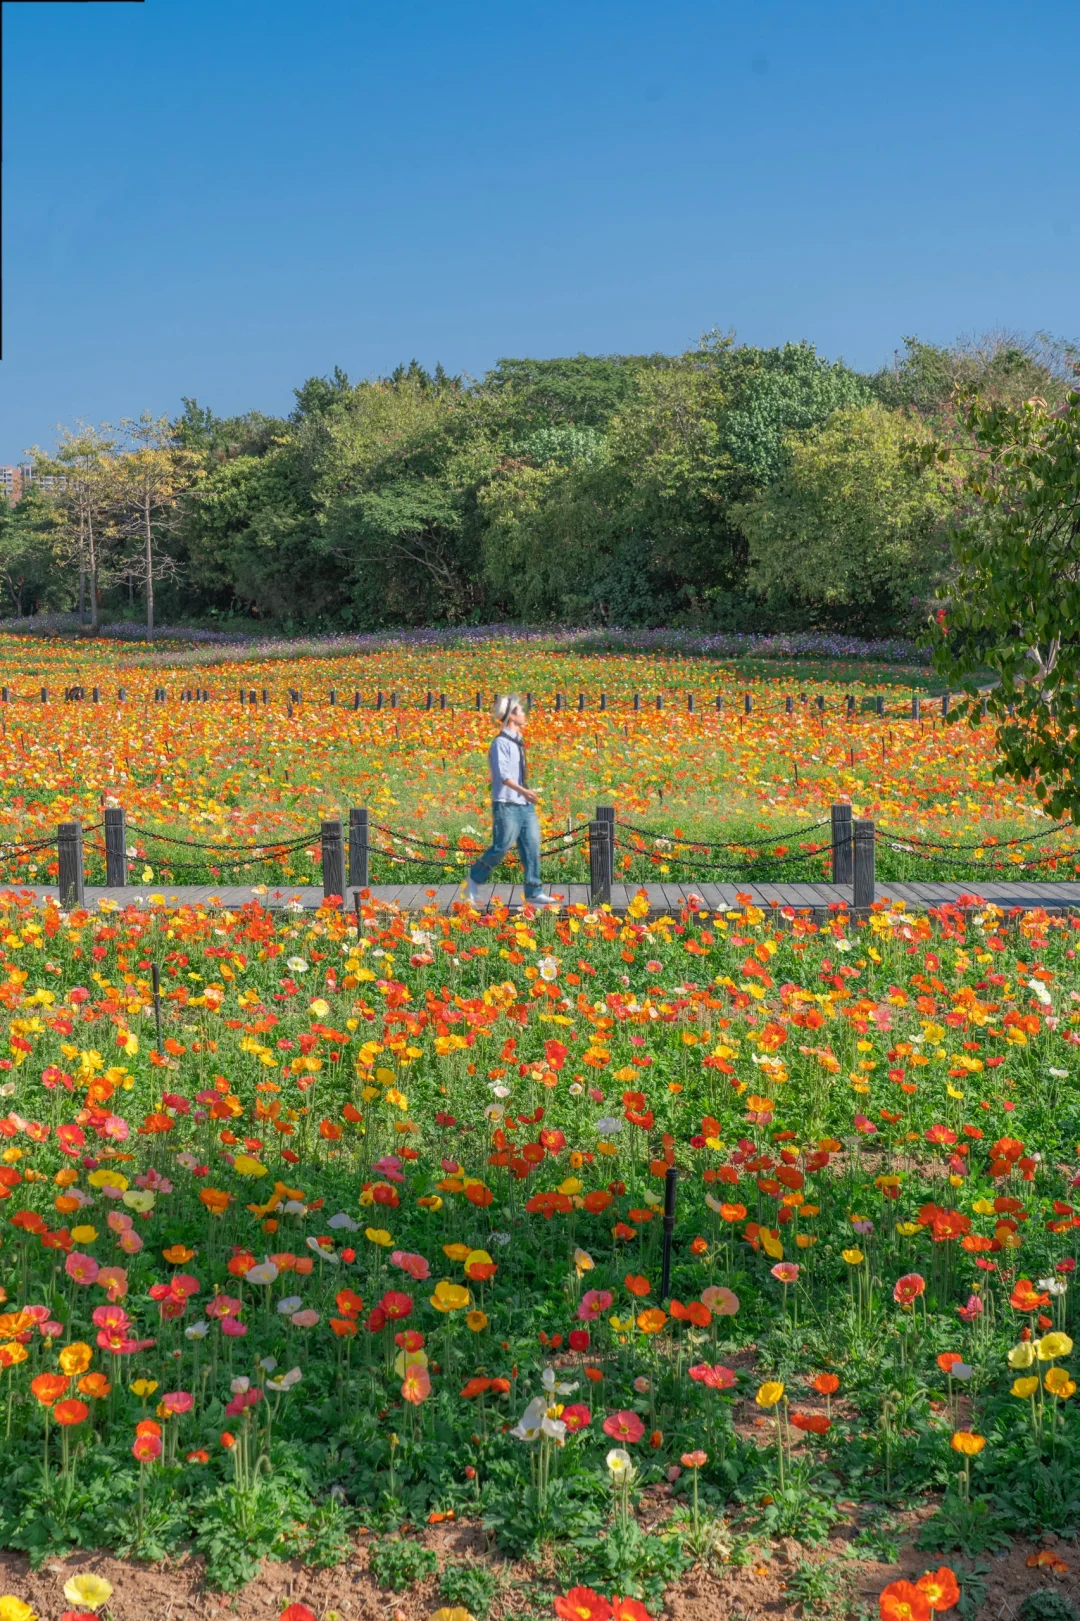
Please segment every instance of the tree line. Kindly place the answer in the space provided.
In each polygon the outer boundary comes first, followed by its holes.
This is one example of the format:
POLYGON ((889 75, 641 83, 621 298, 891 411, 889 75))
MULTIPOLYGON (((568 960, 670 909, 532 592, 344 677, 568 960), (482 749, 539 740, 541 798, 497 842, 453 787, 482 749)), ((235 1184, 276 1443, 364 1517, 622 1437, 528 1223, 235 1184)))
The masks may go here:
POLYGON ((905 631, 921 620, 953 568, 947 535, 969 505, 973 430, 963 402, 974 392, 1010 411, 1036 396, 1053 412, 1075 380, 1075 351, 1050 337, 997 334, 943 348, 908 338, 891 365, 869 375, 823 357, 806 341, 762 349, 714 332, 685 353, 503 360, 477 382, 411 362, 385 377, 353 382, 342 370, 304 382, 287 419, 254 411, 226 419, 187 397, 179 415, 60 429, 54 447, 32 449, 36 478, 14 509, 0 502, 0 581, 11 615, 73 609, 92 627, 104 616, 175 622, 256 621, 269 628, 324 630, 509 620, 741 629, 840 629, 871 634, 905 631))

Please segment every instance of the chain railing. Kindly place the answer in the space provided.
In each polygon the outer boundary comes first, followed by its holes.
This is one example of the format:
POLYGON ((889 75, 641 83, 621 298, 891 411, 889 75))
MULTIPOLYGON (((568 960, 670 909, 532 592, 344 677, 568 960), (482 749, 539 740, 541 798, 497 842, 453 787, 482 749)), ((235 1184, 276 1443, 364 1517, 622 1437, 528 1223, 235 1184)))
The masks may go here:
MULTIPOLYGON (((1027 837, 957 846, 890 833, 867 818, 854 818, 851 804, 836 804, 827 819, 761 839, 704 840, 687 834, 643 828, 620 819, 612 805, 598 805, 592 821, 548 833, 541 842, 545 887, 574 881, 566 866, 583 857, 587 872, 587 893, 591 904, 610 904, 617 867, 627 883, 635 881, 635 864, 662 881, 673 867, 718 883, 821 883, 850 892, 852 907, 861 912, 876 903, 877 848, 938 868, 944 867, 987 879, 987 862, 968 851, 1011 852, 1007 872, 1039 872, 1050 864, 1080 862, 1080 844, 1017 856, 1065 830, 1065 823, 1027 837), (786 846, 828 827, 829 838, 794 851, 786 846)), ((175 883, 177 874, 209 874, 217 883, 225 873, 240 874, 256 867, 288 867, 288 859, 305 850, 320 864, 323 896, 344 899, 348 890, 360 893, 373 887, 372 863, 395 874, 406 868, 438 884, 440 869, 464 878, 481 853, 481 844, 428 838, 381 823, 371 823, 367 807, 351 807, 346 821, 331 817, 312 829, 244 845, 192 839, 128 823, 123 807, 109 806, 102 821, 88 826, 76 821, 61 823, 53 837, 0 843, 0 862, 55 849, 60 900, 64 906, 85 905, 85 858, 91 853, 104 863, 106 890, 129 887, 131 863, 147 859, 146 842, 167 852, 155 858, 160 883, 175 883), (191 860, 169 858, 169 849, 200 854, 191 860), (131 835, 144 847, 129 855, 131 835)), ((276 882, 297 882, 290 876, 276 882)))

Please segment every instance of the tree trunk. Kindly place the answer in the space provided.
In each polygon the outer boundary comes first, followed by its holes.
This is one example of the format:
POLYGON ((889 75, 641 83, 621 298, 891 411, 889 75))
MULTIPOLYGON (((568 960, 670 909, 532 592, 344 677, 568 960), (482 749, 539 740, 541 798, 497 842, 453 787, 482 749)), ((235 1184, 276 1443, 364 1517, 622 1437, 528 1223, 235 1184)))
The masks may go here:
POLYGON ((98 595, 97 560, 93 526, 93 512, 88 512, 87 517, 87 522, 90 606, 90 623, 92 630, 96 631, 98 627, 98 595))
POLYGON ((145 554, 146 586, 146 624, 148 640, 152 639, 154 628, 154 595, 151 508, 149 493, 147 492, 144 498, 145 554))

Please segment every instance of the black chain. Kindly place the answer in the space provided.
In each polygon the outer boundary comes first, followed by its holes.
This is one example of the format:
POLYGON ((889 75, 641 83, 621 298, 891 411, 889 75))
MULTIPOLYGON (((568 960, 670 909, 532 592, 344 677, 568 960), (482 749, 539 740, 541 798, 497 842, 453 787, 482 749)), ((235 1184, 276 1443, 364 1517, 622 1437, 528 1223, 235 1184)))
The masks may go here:
POLYGON ((933 842, 908 835, 902 835, 882 829, 876 829, 876 835, 883 838, 903 841, 921 848, 952 851, 973 849, 1000 850, 1034 843, 1053 836, 1073 826, 1071 823, 1062 823, 1052 828, 1030 836, 1007 841, 979 842, 963 845, 933 842))
POLYGON ((676 838, 672 833, 643 829, 618 818, 617 825, 641 836, 664 840, 672 844, 679 843, 702 849, 737 849, 745 847, 759 847, 799 837, 829 824, 827 818, 803 828, 757 840, 729 841, 708 841, 694 839, 681 835, 676 838))
POLYGON ((140 836, 178 845, 188 848, 223 851, 227 854, 235 852, 245 853, 273 848, 278 849, 294 849, 321 842, 321 831, 289 840, 267 840, 257 844, 242 846, 208 843, 184 839, 147 830, 134 824, 127 824, 127 831, 140 836))
MULTIPOLYGON (((737 873, 745 873, 750 869, 751 863, 706 863, 693 861, 686 857, 671 855, 671 860, 695 870, 737 873)), ((812 860, 829 853, 830 846, 824 845, 818 850, 791 856, 764 858, 778 865, 786 865, 791 862, 812 860)), ((649 852, 614 841, 614 847, 631 855, 645 856, 652 861, 656 858, 649 852)))

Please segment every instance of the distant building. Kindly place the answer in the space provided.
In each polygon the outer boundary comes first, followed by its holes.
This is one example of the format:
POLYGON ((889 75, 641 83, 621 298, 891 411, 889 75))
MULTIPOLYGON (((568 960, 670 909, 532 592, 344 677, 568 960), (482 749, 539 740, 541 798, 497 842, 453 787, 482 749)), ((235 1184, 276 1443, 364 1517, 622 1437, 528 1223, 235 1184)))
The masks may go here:
POLYGON ((37 484, 40 488, 50 490, 56 486, 58 480, 52 475, 35 475, 33 464, 28 461, 12 466, 0 466, 0 493, 13 505, 18 502, 27 491, 31 484, 37 484))

